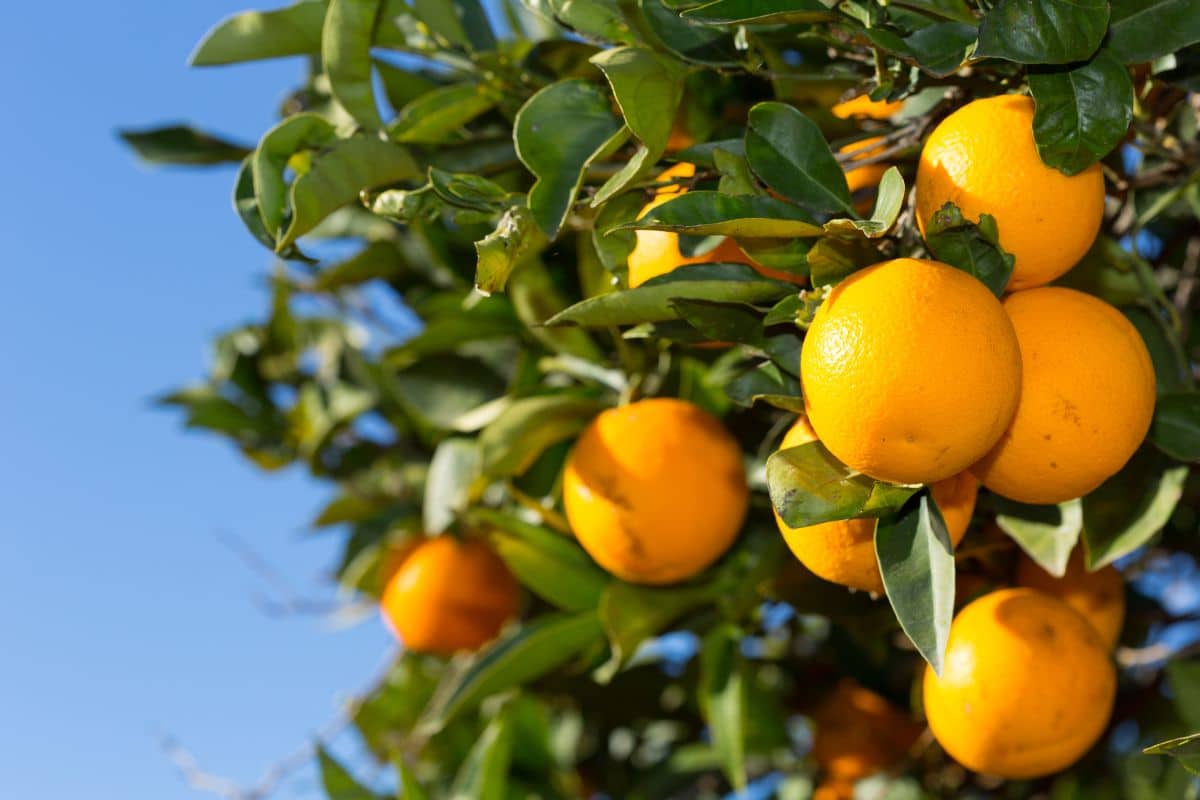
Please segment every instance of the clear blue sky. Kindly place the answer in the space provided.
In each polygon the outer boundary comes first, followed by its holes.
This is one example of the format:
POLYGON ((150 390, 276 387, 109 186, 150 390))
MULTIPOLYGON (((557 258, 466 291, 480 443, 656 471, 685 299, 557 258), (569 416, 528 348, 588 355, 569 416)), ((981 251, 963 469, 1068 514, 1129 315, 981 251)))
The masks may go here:
MULTIPOLYGON (((248 782, 332 716, 338 695, 358 688, 377 668, 391 644, 375 619, 348 631, 333 631, 315 618, 271 619, 260 613, 253 600, 265 587, 217 538, 224 531, 248 541, 303 590, 329 593, 323 575, 334 555, 335 539, 312 535, 305 526, 325 492, 301 475, 263 476, 215 438, 184 433, 177 415, 150 407, 151 396, 201 374, 211 334, 261 313, 270 258, 243 230, 230 208, 231 171, 149 170, 137 164, 113 137, 115 127, 186 119, 250 141, 271 124, 274 107, 302 65, 292 60, 228 69, 188 70, 183 62, 196 41, 217 19, 253 4, 240 0, 171 3, 127 0, 114 3, 6 3, 7 40, 0 54, 6 107, 0 138, 4 162, 0 207, 0 351, 4 372, 0 404, 0 507, 0 680, 2 796, 14 798, 88 798, 92 800, 170 800, 202 797, 184 787, 157 746, 156 730, 175 734, 210 769, 248 782)), ((301 778, 280 797, 310 796, 301 778)))

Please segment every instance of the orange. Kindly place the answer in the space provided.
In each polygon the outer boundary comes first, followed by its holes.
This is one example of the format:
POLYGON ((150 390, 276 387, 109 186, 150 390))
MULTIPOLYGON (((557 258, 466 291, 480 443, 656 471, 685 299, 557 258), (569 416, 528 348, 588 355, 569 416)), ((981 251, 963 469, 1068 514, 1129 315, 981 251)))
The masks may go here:
POLYGON ((1124 582, 1120 572, 1110 565, 1093 572, 1088 571, 1085 564, 1083 547, 1079 546, 1071 553, 1064 576, 1055 578, 1023 553, 1017 566, 1016 585, 1032 588, 1055 597, 1073 608, 1089 621, 1104 643, 1111 649, 1119 640, 1125 612, 1124 582))
MULTIPOLYGON (((874 547, 876 519, 866 518, 834 521, 801 528, 791 528, 776 514, 776 522, 790 550, 813 573, 826 580, 851 588, 881 594, 884 590, 874 547)), ((975 505, 978 481, 968 473, 964 472, 933 485, 932 494, 944 518, 952 544, 957 546, 967 530, 975 505)), ((817 439, 807 420, 802 415, 784 437, 780 449, 796 447, 817 439)))
POLYGON ((869 95, 863 94, 837 104, 831 108, 831 113, 836 117, 843 119, 864 118, 880 120, 889 118, 903 108, 903 101, 897 101, 893 102, 872 100, 869 95))
POLYGON ((1011 425, 992 451, 971 469, 988 489, 1017 501, 1038 504, 1057 503, 1087 494, 1122 468, 1141 443, 1149 427, 1155 403, 1155 376, 1150 356, 1137 330, 1119 311, 1095 297, 1067 288, 1047 287, 1012 294, 1002 304, 1015 329, 1022 356, 1023 372, 1019 404, 1011 425))
POLYGON ((1031 589, 1017 588, 989 593, 966 606, 952 621, 942 677, 927 666, 923 681, 924 707, 932 733, 948 754, 970 770, 1011 779, 1032 778, 1060 771, 1078 760, 1100 737, 1110 717, 1116 689, 1116 674, 1103 641, 1083 617, 1058 599, 1031 589))
POLYGON ((1016 406, 1020 377, 1020 355, 1012 326, 995 296, 977 279, 958 269, 930 260, 902 258, 876 264, 853 274, 833 288, 816 314, 802 345, 801 377, 808 418, 824 445, 848 467, 880 480, 906 484, 934 483, 958 474, 987 453, 1007 427, 1016 406))
POLYGON ((717 419, 695 405, 672 398, 655 398, 604 411, 586 428, 568 459, 563 476, 563 498, 568 521, 579 542, 602 567, 626 581, 645 584, 664 584, 689 579, 719 558, 736 539, 747 511, 748 493, 740 447, 717 419))
POLYGON ((506 622, 518 613, 519 587, 504 563, 484 544, 476 540, 460 541, 448 534, 426 540, 415 547, 388 582, 381 598, 381 610, 388 626, 408 650, 447 655, 461 650, 474 651, 495 637, 506 622))
POLYGON ((1070 177, 1042 163, 1031 132, 1035 104, 1029 96, 1003 95, 969 102, 942 121, 929 136, 920 155, 916 181, 916 216, 922 235, 933 214, 948 201, 953 201, 968 219, 977 221, 981 213, 991 214, 997 222, 1001 247, 1015 257, 1015 267, 1007 289, 1016 290, 1042 285, 1065 273, 1084 256, 1098 233, 1104 210, 1105 189, 1100 165, 1096 164, 1070 177))
POLYGON ((870 775, 891 767, 902 758, 919 735, 921 728, 908 714, 894 706, 884 698, 849 679, 841 679, 813 715, 815 729, 812 754, 830 787, 830 797, 849 797, 849 794, 833 794, 870 775))
MULTIPOLYGON (((746 255, 732 238, 726 237, 714 248, 703 254, 687 256, 680 250, 678 234, 669 231, 637 230, 635 247, 628 257, 628 283, 631 288, 639 286, 652 278, 668 273, 680 266, 690 264, 727 262, 748 264, 767 277, 793 282, 803 281, 804 277, 760 266, 746 255)), ((644 206, 638 216, 642 216, 686 190, 681 184, 658 188, 654 199, 644 206)), ((681 161, 658 176, 658 182, 690 177, 695 174, 695 165, 681 161)))

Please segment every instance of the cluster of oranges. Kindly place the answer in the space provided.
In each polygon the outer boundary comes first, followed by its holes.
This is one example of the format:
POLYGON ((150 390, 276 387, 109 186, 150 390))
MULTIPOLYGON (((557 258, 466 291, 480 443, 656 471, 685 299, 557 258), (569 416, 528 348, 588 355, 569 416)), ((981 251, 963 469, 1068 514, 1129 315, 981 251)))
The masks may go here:
MULTIPOLYGON (((968 530, 980 484, 998 495, 1026 503, 1054 504, 1087 494, 1120 469, 1144 439, 1153 410, 1156 383, 1150 358, 1136 330, 1117 310, 1092 296, 1046 284, 1071 268, 1092 245, 1104 210, 1104 184, 1098 166, 1069 177, 1043 165, 1033 144, 1031 99, 1009 94, 971 102, 941 122, 923 146, 916 179, 916 218, 922 232, 945 202, 954 202, 971 220, 986 212, 997 219, 1001 246, 1016 259, 1003 301, 969 273, 935 261, 902 257, 859 270, 831 289, 808 328, 799 365, 806 411, 784 436, 783 449, 818 441, 849 468, 880 481, 929 487, 955 546, 968 530)), ((932 733, 952 756, 971 769, 1015 779, 1066 768, 1093 744, 1107 724, 1117 683, 1109 653, 1118 638, 1124 605, 1122 582, 1113 568, 1088 573, 1077 550, 1064 577, 1055 579, 1025 558, 1011 588, 992 592, 963 607, 952 623, 943 674, 924 676, 924 705, 932 733)), ((566 516, 575 537, 599 565, 625 581, 657 585, 687 580, 720 558, 740 532, 750 499, 740 446, 715 417, 684 400, 655 397, 602 412, 585 430, 568 459, 562 485, 566 516)), ((381 601, 387 619, 408 648, 445 653, 482 646, 517 612, 518 587, 500 560, 481 543, 442 537, 418 544, 392 576, 381 601)), ((846 797, 853 782, 899 758, 916 737, 909 719, 864 689, 844 685, 818 715, 817 757, 827 772, 826 797, 846 797), (860 720, 892 729, 888 737, 870 739, 871 758, 852 757, 860 720)), ((793 529, 776 518, 790 549, 813 573, 827 580, 874 594, 884 591, 874 549, 875 519, 852 519, 793 529)), ((639 231, 628 265, 631 288, 686 263, 735 261, 790 280, 757 265, 728 238, 701 255, 684 255, 673 232, 639 231)), ((677 182, 695 174, 690 163, 669 169, 647 210, 684 190, 677 182)), ((835 109, 838 117, 887 116, 897 107, 858 99, 835 109)), ((858 189, 877 182, 885 165, 849 165, 848 181, 858 189)), ((873 154, 880 142, 871 138, 852 145, 854 153, 873 154)))

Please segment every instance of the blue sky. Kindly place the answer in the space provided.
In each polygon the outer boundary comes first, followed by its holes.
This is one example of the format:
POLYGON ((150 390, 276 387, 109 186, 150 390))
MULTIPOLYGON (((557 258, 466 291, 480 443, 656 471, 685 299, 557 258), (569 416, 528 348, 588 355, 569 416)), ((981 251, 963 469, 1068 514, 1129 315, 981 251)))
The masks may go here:
MULTIPOLYGON (((183 62, 211 23, 250 4, 243 0, 171 3, 127 0, 123 3, 10 4, 5 13, 9 36, 0 55, 5 80, 5 123, 0 128, 5 190, 0 191, 0 251, 4 254, 0 336, 5 391, 0 392, 0 427, 5 454, 0 460, 0 631, 4 640, 0 660, 0 757, 5 797, 87 797, 91 800, 168 800, 203 796, 185 788, 156 744, 158 730, 177 736, 209 769, 248 782, 333 716, 338 698, 371 678, 391 646, 376 620, 339 632, 312 617, 269 619, 253 602, 267 588, 219 539, 229 533, 251 544, 305 593, 329 592, 323 578, 336 544, 305 529, 325 491, 298 473, 263 476, 215 438, 184 433, 175 414, 150 407, 154 394, 201 375, 211 334, 262 312, 270 257, 244 232, 230 208, 231 171, 148 170, 135 162, 113 136, 117 126, 186 119, 250 141, 271 124, 275 106, 302 66, 294 60, 215 70, 188 70, 183 62)), ((280 797, 309 796, 302 776, 280 797)))

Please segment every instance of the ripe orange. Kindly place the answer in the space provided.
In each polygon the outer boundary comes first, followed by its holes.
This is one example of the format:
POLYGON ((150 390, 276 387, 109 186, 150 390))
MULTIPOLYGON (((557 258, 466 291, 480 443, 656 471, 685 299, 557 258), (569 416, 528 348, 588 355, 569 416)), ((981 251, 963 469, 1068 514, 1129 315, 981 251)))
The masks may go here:
POLYGON ((831 108, 831 113, 836 117, 843 119, 863 118, 881 120, 889 118, 903 108, 903 101, 876 101, 871 99, 869 95, 863 94, 837 104, 831 108))
POLYGON ((903 258, 880 263, 856 272, 835 287, 818 310, 803 343, 801 374, 808 419, 826 447, 847 466, 877 479, 903 484, 933 483, 958 474, 988 452, 1006 428, 1016 407, 1020 376, 1020 355, 1012 326, 995 296, 978 280, 964 272, 935 261, 903 258))
POLYGON ((484 544, 475 539, 460 541, 449 534, 425 540, 415 547, 387 583, 381 599, 381 610, 386 623, 408 650, 448 655, 460 650, 475 651, 496 636, 506 622, 518 613, 519 587, 504 563, 484 544))
MULTIPOLYGON (((639 286, 652 278, 669 273, 678 267, 688 264, 728 262, 748 264, 767 277, 792 282, 804 281, 804 277, 760 266, 746 255, 732 238, 726 237, 713 249, 699 255, 685 256, 680 249, 678 234, 669 231, 637 230, 635 247, 628 257, 628 283, 631 288, 639 286)), ((645 205, 638 216, 642 216, 686 190, 680 184, 658 188, 654 199, 645 205)), ((693 164, 680 162, 659 175, 659 182, 691 177, 696 172, 693 164)))
POLYGON ((1032 132, 1034 101, 1027 96, 1003 95, 972 101, 943 120, 928 137, 920 157, 916 181, 916 216, 922 235, 933 214, 948 201, 953 201, 968 219, 978 220, 981 213, 992 214, 998 225, 1001 246, 1015 257, 1015 267, 1007 289, 1016 290, 1042 285, 1065 273, 1082 258, 1096 237, 1103 216, 1105 192, 1102 172, 1098 163, 1071 177, 1043 164, 1037 151, 1032 132))
POLYGON ((815 730, 812 753, 826 780, 830 797, 850 797, 839 793, 863 778, 891 767, 904 756, 921 731, 921 727, 905 712, 895 707, 884 698, 848 679, 842 679, 813 715, 815 730))
POLYGON ((748 507, 748 490, 739 446, 717 419, 698 407, 674 398, 655 398, 604 411, 585 430, 568 459, 563 478, 563 498, 568 521, 579 542, 602 567, 626 581, 647 584, 664 584, 689 579, 719 558, 736 539, 748 507))
POLYGON ((1056 597, 1080 613, 1095 629, 1104 643, 1111 649, 1119 640, 1125 612, 1124 582, 1120 572, 1110 565, 1093 572, 1087 570, 1084 560, 1084 551, 1081 544, 1072 552, 1063 577, 1056 578, 1023 553, 1018 564, 1016 578, 1017 585, 1031 588, 1056 597))
POLYGON ((1075 762, 1097 741, 1107 725, 1115 697, 1116 674, 1103 641, 1082 616, 1057 599, 1029 588, 999 590, 975 600, 958 613, 951 626, 943 673, 940 678, 927 666, 923 684, 925 710, 932 733, 949 755, 971 770, 1012 779, 1032 778, 1056 772, 1075 762))
POLYGON ((1092 296, 1067 288, 1045 287, 1009 295, 1003 304, 1019 340, 1023 369, 1019 403, 1011 425, 992 450, 972 470, 986 487, 1000 495, 1026 503, 1053 504, 1087 494, 1120 469, 1143 441, 1152 417, 1155 400, 1155 375, 1148 351, 1134 326, 1115 308, 1092 296))
MULTIPOLYGON (((881 594, 884 590, 874 547, 874 536, 877 520, 868 518, 834 521, 801 528, 790 528, 776 513, 776 522, 790 550, 809 570, 823 579, 851 588, 881 594)), ((944 518, 951 541, 956 547, 967 530, 975 505, 978 481, 968 473, 964 472, 933 485, 932 494, 944 518)), ((817 439, 806 418, 801 416, 783 438, 780 449, 796 447, 817 439)))

